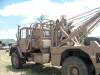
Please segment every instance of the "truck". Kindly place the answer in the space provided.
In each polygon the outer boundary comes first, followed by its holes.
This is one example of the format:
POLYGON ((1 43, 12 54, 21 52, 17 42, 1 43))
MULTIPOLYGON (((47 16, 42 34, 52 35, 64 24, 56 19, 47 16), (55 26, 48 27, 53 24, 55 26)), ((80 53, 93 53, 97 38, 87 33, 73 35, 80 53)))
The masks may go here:
POLYGON ((16 44, 12 45, 10 49, 11 62, 13 67, 17 69, 21 68, 23 65, 24 64, 28 61, 28 62, 33 61, 33 62, 41 64, 50 63, 54 66, 60 66, 62 71, 61 75, 98 75, 100 72, 99 70, 100 66, 100 42, 99 38, 93 37, 88 37, 88 34, 91 33, 96 26, 99 25, 100 21, 100 10, 96 9, 95 9, 85 13, 69 19, 68 21, 63 15, 62 18, 59 20, 58 18, 56 21, 52 20, 50 20, 43 22, 37 23, 33 23, 28 27, 22 27, 18 26, 17 39, 17 40, 16 44), (78 19, 80 20, 80 18, 84 18, 86 19, 81 21, 78 21, 78 23, 74 23, 76 19, 78 19), (85 18, 86 16, 88 18, 85 18))

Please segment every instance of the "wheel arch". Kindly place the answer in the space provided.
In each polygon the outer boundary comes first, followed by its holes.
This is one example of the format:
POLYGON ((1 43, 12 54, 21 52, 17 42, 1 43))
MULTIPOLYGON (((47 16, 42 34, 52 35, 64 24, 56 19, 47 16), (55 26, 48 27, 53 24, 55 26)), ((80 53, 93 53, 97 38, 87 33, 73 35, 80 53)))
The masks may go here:
POLYGON ((11 56, 13 52, 14 52, 18 49, 15 47, 11 47, 10 50, 9 55, 11 56))
POLYGON ((63 63, 66 58, 70 56, 75 56, 80 58, 85 62, 87 66, 90 65, 93 67, 93 71, 94 75, 95 75, 95 68, 89 55, 90 54, 88 54, 82 50, 80 49, 67 49, 69 50, 65 50, 61 55, 61 60, 60 65, 62 66, 63 63))
POLYGON ((60 64, 61 66, 63 62, 66 58, 70 56, 74 56, 79 57, 86 60, 87 58, 92 64, 92 62, 89 55, 87 53, 80 49, 67 49, 69 50, 65 50, 61 55, 61 60, 60 64))
POLYGON ((22 53, 20 49, 17 47, 11 47, 10 50, 9 55, 12 56, 10 55, 14 52, 16 52, 20 58, 24 58, 22 53))

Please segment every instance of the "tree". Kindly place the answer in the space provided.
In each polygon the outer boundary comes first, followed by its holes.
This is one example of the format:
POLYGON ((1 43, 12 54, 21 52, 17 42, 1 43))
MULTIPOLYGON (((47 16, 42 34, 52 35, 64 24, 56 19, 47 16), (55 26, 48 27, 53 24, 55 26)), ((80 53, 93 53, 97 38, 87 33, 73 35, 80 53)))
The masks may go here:
POLYGON ((6 44, 4 43, 2 43, 2 46, 6 46, 6 44))
POLYGON ((0 44, 2 44, 2 41, 0 41, 0 44))
POLYGON ((0 41, 0 49, 2 46, 2 41, 0 41))
POLYGON ((8 46, 10 47, 12 44, 13 43, 9 43, 8 46))
POLYGON ((43 15, 42 15, 36 19, 41 23, 45 20, 47 20, 47 16, 43 15))

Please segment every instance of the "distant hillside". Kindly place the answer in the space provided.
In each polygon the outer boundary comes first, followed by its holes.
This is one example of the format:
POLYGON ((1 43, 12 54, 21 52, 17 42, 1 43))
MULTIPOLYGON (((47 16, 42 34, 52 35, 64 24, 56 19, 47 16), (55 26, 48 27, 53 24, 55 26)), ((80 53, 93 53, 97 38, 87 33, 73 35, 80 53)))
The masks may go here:
POLYGON ((10 43, 15 43, 15 40, 13 39, 0 39, 0 41, 3 41, 1 42, 7 45, 10 43))

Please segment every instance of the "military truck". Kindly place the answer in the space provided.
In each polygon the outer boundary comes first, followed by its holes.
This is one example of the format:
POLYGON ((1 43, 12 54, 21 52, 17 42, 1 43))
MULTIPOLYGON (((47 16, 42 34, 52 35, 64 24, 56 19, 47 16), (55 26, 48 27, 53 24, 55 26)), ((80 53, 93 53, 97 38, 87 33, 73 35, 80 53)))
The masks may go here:
POLYGON ((36 23, 32 23, 29 27, 22 27, 22 28, 18 26, 17 41, 15 45, 12 45, 11 49, 10 50, 10 54, 11 58, 12 66, 17 69, 21 68, 27 61, 32 61, 36 63, 44 64, 46 63, 50 63, 54 66, 60 66, 62 70, 62 75, 94 75, 99 74, 100 62, 100 42, 98 41, 99 39, 94 37, 93 39, 92 37, 90 38, 86 36, 100 23, 100 11, 96 11, 99 9, 95 9, 91 11, 90 11, 72 18, 71 18, 67 20, 63 15, 62 18, 59 20, 58 18, 56 21, 52 20, 49 20, 45 22, 36 23), (76 19, 78 19, 80 20, 80 18, 84 18, 86 19, 81 21, 78 21, 78 23, 74 23, 76 19), (86 16, 88 18, 85 18, 86 16))

